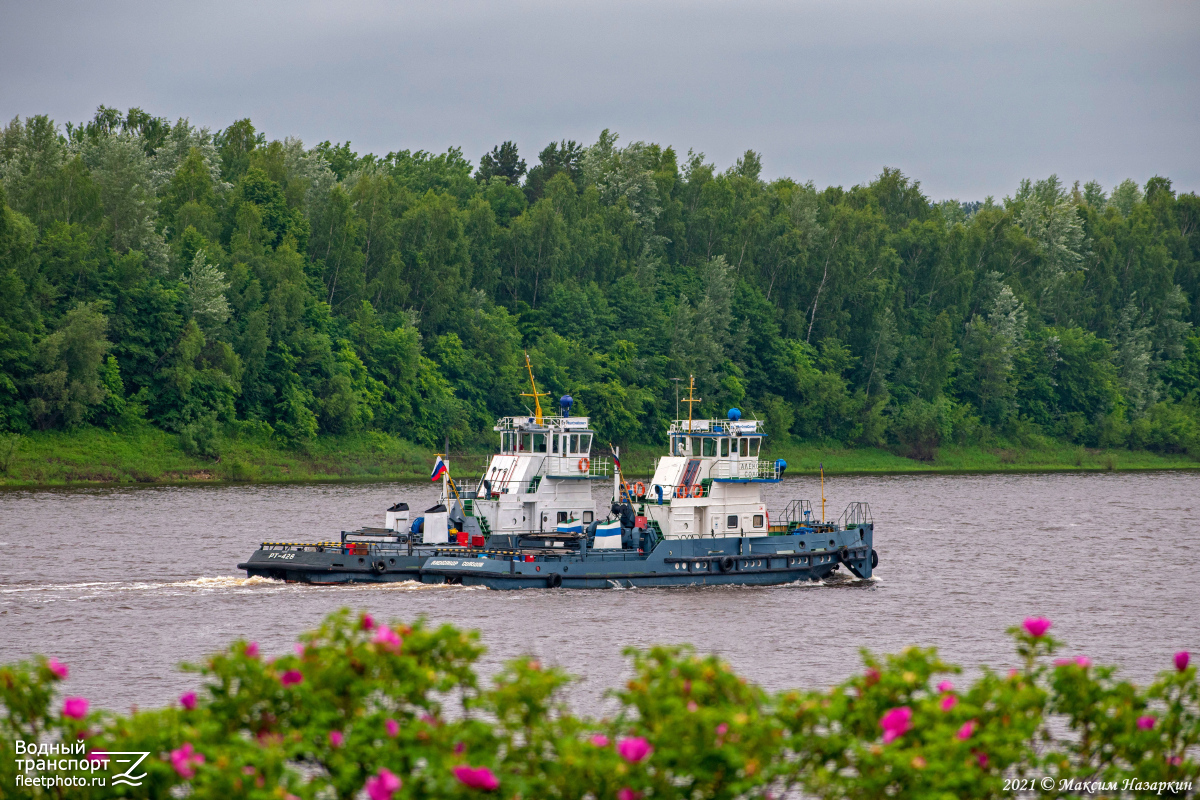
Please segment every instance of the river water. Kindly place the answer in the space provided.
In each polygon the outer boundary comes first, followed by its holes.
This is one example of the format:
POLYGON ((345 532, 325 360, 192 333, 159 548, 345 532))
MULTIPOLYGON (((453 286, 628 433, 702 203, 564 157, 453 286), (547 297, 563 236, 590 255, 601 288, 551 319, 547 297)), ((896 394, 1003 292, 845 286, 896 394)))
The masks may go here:
MULTIPOLYGON (((479 630, 489 650, 479 668, 486 675, 505 659, 528 651, 582 678, 570 697, 578 712, 598 713, 605 690, 621 684, 627 674, 623 646, 689 642, 704 652, 717 651, 740 672, 770 689, 829 686, 860 668, 859 648, 892 653, 909 644, 934 645, 952 662, 1005 669, 1017 662, 1004 630, 1030 614, 1048 615, 1071 653, 1122 666, 1122 674, 1146 682, 1181 649, 1200 650, 1200 473, 846 477, 827 481, 828 513, 835 519, 848 501, 865 500, 873 507, 880 564, 870 583, 749 588, 495 591, 449 586, 309 587, 241 577, 235 567, 262 541, 316 541, 362 525, 382 525, 385 507, 401 499, 420 509, 434 503, 437 487, 424 484, 169 487, 0 492, 0 663, 44 652, 72 666, 69 690, 113 710, 167 703, 198 680, 174 668, 180 661, 195 661, 239 636, 259 641, 265 653, 288 652, 295 636, 341 606, 370 610, 378 616, 409 620, 418 616, 479 630)), ((769 508, 781 509, 792 496, 820 500, 816 479, 790 478, 766 491, 769 508)), ((596 487, 598 508, 605 506, 608 487, 596 487)))

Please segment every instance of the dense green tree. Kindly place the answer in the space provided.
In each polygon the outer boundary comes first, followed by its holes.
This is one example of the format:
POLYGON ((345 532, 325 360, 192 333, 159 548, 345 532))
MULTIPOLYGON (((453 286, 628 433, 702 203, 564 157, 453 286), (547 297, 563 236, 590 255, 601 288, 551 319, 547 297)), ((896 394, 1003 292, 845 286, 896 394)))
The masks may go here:
POLYGON ((1048 178, 1024 181, 1004 201, 930 201, 918 182, 890 167, 865 184, 846 188, 763 178, 763 157, 750 149, 723 171, 699 154, 643 142, 624 144, 608 129, 589 147, 567 139, 548 144, 529 171, 512 141, 500 144, 473 165, 458 149, 359 154, 347 142, 306 148, 298 139, 269 140, 246 118, 216 133, 144 113, 101 106, 90 121, 61 129, 46 116, 12 120, 0 135, 0 429, 147 422, 180 433, 181 444, 199 455, 218 457, 225 428, 245 419, 287 441, 376 428, 423 443, 490 444, 493 418, 526 410, 526 353, 548 392, 572 395, 605 440, 659 442, 674 411, 672 378, 695 378, 705 415, 736 406, 764 421, 773 436, 886 446, 925 459, 950 441, 984 443, 1047 436, 1075 443, 1200 453, 1200 200, 1158 176, 1109 188, 1048 178))

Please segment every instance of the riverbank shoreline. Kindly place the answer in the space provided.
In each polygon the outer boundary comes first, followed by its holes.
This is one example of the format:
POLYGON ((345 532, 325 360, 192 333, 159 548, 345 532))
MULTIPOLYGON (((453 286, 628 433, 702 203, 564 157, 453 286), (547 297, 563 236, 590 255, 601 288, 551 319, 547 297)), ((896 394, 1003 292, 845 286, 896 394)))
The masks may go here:
MULTIPOLYGON (((124 432, 92 428, 74 432, 46 432, 21 436, 10 453, 0 452, 0 489, 146 485, 265 484, 401 481, 427 480, 435 456, 434 450, 378 432, 315 439, 300 446, 289 446, 271 439, 240 437, 223 439, 218 460, 188 454, 182 450, 178 437, 148 425, 124 432)), ((1167 455, 1145 451, 1095 449, 1045 442, 1035 445, 1004 444, 988 447, 943 446, 933 461, 916 461, 881 448, 852 448, 816 443, 775 444, 763 456, 788 462, 787 475, 815 475, 823 464, 826 475, 990 474, 1053 472, 1101 472, 1200 469, 1200 460, 1184 454, 1167 455)), ((628 480, 647 480, 662 447, 638 445, 624 448, 622 459, 628 480)), ((491 453, 483 451, 451 454, 452 473, 474 476, 491 453)))

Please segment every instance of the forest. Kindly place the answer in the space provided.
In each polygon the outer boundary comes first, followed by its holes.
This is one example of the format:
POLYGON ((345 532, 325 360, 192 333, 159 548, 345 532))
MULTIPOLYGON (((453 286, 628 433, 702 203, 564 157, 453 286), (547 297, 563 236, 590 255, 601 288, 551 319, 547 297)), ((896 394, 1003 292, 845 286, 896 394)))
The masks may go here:
POLYGON ((326 436, 374 430, 427 446, 490 448, 494 419, 528 409, 525 352, 550 400, 569 393, 606 443, 659 444, 676 412, 676 388, 694 375, 699 415, 722 415, 732 406, 763 421, 775 440, 877 447, 926 461, 948 443, 1046 442, 1200 455, 1200 197, 1176 191, 1165 176, 1108 187, 1050 176, 1022 181, 1006 198, 932 201, 917 182, 893 167, 850 189, 762 176, 762 155, 750 150, 724 170, 697 153, 601 133, 595 143, 552 142, 527 162, 509 141, 472 164, 459 149, 359 154, 346 143, 269 140, 246 118, 216 132, 144 113, 100 107, 90 122, 58 124, 44 115, 13 119, 0 133, 0 429, 11 432, 152 426, 177 436, 185 452, 216 460, 227 440, 252 434, 293 447, 326 436))

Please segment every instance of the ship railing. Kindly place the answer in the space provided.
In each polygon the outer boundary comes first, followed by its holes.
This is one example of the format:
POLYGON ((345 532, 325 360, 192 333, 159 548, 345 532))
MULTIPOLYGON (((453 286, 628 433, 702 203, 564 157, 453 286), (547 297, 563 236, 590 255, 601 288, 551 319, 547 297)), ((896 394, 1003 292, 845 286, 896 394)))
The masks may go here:
POLYGON ((816 522, 810 501, 801 499, 794 499, 786 506, 782 512, 774 512, 770 514, 771 530, 779 529, 787 530, 800 525, 812 525, 816 522))
POLYGON ((869 504, 865 502, 850 502, 839 519, 839 525, 844 529, 854 526, 865 524, 873 524, 873 519, 869 504))
POLYGON ((776 461, 768 459, 746 459, 744 460, 719 460, 714 463, 710 473, 713 478, 720 479, 750 480, 755 479, 776 480, 780 479, 780 470, 776 461))
POLYGON ((549 456, 544 459, 537 474, 552 477, 607 478, 612 476, 613 465, 611 459, 607 457, 591 457, 584 455, 568 455, 564 456, 549 456))

